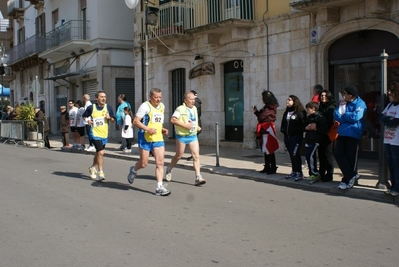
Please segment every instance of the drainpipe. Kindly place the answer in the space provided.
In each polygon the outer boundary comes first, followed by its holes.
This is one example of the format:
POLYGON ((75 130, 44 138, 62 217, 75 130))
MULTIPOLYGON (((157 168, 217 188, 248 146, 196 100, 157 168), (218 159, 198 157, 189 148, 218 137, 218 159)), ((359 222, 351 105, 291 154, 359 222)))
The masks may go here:
POLYGON ((266 30, 266 43, 267 61, 267 70, 266 74, 267 80, 267 91, 269 91, 269 84, 270 86, 269 77, 269 72, 270 74, 269 67, 269 28, 267 22, 266 24, 265 16, 268 11, 268 0, 266 0, 266 10, 263 15, 263 23, 265 24, 266 30))
POLYGON ((146 87, 145 83, 146 83, 145 79, 145 75, 144 71, 146 67, 145 66, 144 52, 144 48, 145 47, 141 46, 141 71, 142 89, 142 102, 146 101, 146 98, 149 96, 146 96, 146 87))

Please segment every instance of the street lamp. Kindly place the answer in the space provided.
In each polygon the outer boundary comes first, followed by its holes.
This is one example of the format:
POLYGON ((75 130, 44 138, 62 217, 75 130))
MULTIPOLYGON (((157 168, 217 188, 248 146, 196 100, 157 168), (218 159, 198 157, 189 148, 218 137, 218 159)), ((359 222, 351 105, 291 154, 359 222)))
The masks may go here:
MULTIPOLYGON (((148 7, 148 3, 155 4, 152 2, 147 0, 143 0, 145 3, 145 93, 147 98, 149 94, 148 75, 148 65, 149 67, 148 58, 148 25, 156 25, 157 23, 157 19, 158 15, 157 14, 159 10, 158 8, 154 7, 148 7)), ((141 0, 125 0, 125 2, 128 7, 128 8, 133 9, 138 5, 141 0)))

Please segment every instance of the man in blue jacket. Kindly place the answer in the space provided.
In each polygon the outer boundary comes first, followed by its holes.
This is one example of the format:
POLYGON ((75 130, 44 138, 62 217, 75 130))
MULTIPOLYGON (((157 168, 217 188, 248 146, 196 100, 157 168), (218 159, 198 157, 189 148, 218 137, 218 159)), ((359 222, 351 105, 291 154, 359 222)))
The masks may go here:
POLYGON ((334 113, 335 120, 339 122, 340 124, 338 128, 338 136, 334 153, 334 156, 340 169, 344 176, 338 188, 344 190, 353 187, 356 180, 360 178, 360 176, 357 172, 357 160, 358 144, 363 132, 365 123, 365 116, 367 108, 365 103, 357 94, 356 88, 353 86, 346 86, 342 92, 343 99, 337 108, 334 113))

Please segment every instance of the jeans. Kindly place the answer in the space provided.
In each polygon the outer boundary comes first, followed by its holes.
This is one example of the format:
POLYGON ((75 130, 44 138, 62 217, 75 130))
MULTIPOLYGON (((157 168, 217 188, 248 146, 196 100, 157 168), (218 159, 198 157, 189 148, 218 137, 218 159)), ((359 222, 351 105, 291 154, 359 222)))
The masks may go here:
POLYGON ((399 192, 399 146, 387 144, 384 144, 384 148, 389 170, 389 177, 391 181, 391 186, 390 188, 392 191, 399 192))
POLYGON ((284 142, 288 152, 290 156, 292 167, 292 172, 298 172, 302 173, 302 160, 300 152, 303 138, 303 134, 297 134, 299 135, 288 136, 290 137, 285 136, 284 138, 284 142))

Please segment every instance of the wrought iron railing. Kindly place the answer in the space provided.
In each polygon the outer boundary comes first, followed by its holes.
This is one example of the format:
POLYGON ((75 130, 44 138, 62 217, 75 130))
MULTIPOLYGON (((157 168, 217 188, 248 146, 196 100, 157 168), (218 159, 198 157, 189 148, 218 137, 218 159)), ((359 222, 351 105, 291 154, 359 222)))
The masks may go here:
MULTIPOLYGON (((151 31, 149 33, 149 38, 153 38, 156 35, 160 37, 175 34, 184 34, 186 30, 231 19, 248 20, 254 20, 255 14, 255 8, 258 0, 187 0, 183 2, 178 2, 172 1, 159 6, 158 22, 157 26, 151 27, 151 31)), ((137 28, 136 35, 136 39, 144 40, 145 36, 145 11, 136 14, 136 22, 137 28)))
POLYGON ((67 22, 53 30, 49 32, 44 35, 36 35, 31 37, 27 39, 23 42, 15 46, 8 51, 9 57, 9 65, 15 62, 33 55, 38 54, 45 51, 56 47, 66 43, 73 40, 90 40, 89 29, 89 21, 79 21, 73 20, 67 22))

